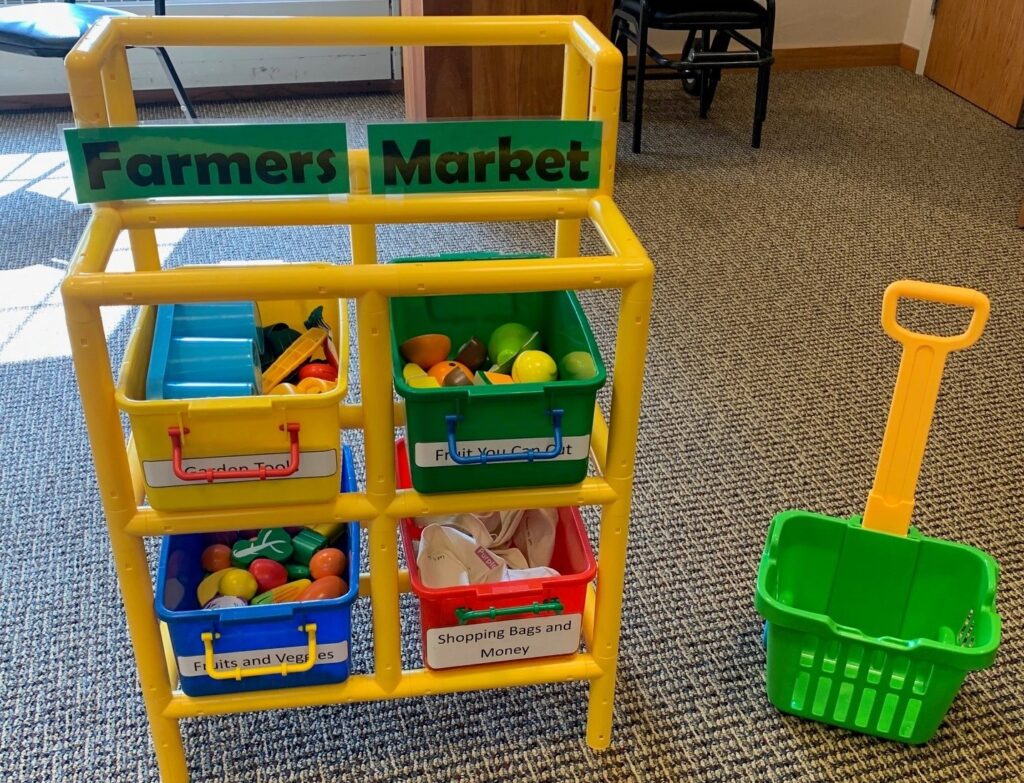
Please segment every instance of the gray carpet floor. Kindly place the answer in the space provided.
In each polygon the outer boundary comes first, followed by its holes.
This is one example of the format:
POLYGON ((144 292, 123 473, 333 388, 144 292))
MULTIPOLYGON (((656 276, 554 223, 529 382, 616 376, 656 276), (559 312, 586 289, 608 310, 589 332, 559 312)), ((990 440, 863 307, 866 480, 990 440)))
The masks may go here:
MULTIPOLYGON (((724 79, 710 119, 699 121, 694 103, 669 82, 649 88, 644 155, 620 149, 616 197, 658 267, 636 481, 613 746, 597 754, 584 745, 585 686, 569 684, 385 703, 243 715, 182 723, 194 781, 524 781, 1012 781, 1024 779, 1024 425, 1024 232, 1013 228, 1024 188, 1024 136, 921 78, 891 68, 776 74, 763 150, 747 146, 754 82, 745 75, 724 79), (799 507, 844 516, 861 511, 871 481, 900 352, 877 323, 883 289, 903 276, 978 287, 993 299, 992 319, 979 345, 950 359, 918 492, 915 523, 924 533, 976 545, 997 557, 1002 569, 998 599, 1006 636, 994 667, 971 676, 933 742, 915 749, 780 715, 765 699, 761 623, 752 606, 756 568, 769 520, 780 510, 799 507)), ((58 131, 71 115, 55 112, 0 114, 0 473, 1 781, 152 782, 157 774, 103 523, 56 288, 88 213, 65 200, 58 131)), ((346 259, 350 248, 344 228, 168 232, 160 237, 170 265, 240 259, 346 259)), ((553 233, 539 224, 380 228, 382 257, 463 250, 544 251, 553 233)), ((205 117, 347 119, 358 144, 365 121, 400 117, 400 100, 386 96, 201 106, 205 117)), ((610 365, 616 303, 613 295, 586 294, 583 301, 610 365)), ((369 607, 356 603, 353 651, 356 670, 370 668, 369 607)), ((405 662, 419 664, 416 605, 404 598, 405 662)), ((124 349, 132 314, 116 312, 108 324, 115 355, 124 349)), ((917 308, 906 316, 919 324, 955 330, 950 318, 917 308)), ((165 108, 146 110, 149 119, 175 116, 165 108)))

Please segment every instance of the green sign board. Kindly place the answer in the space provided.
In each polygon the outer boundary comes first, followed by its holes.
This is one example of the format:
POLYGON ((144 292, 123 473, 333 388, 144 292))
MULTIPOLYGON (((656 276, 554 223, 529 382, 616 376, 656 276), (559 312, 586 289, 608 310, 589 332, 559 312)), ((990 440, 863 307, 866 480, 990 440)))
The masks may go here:
POLYGON ((251 125, 245 124, 151 125, 65 130, 64 134, 78 203, 153 198, 206 196, 288 196, 348 193, 349 187, 346 129, 343 123, 276 123, 251 125))
POLYGON ((368 127, 372 193, 380 194, 504 190, 567 189, 574 188, 592 189, 599 186, 600 177, 601 123, 592 121, 531 120, 376 124, 368 127))

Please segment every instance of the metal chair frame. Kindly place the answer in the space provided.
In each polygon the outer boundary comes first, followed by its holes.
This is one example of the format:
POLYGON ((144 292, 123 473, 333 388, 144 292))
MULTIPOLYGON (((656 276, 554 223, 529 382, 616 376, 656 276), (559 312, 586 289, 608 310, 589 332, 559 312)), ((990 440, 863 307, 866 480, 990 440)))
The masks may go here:
POLYGON ((653 13, 651 0, 641 0, 639 16, 624 10, 617 0, 613 12, 611 38, 627 62, 628 42, 635 44, 638 54, 635 66, 624 65, 620 101, 620 120, 627 121, 627 84, 630 79, 636 81, 633 126, 633 152, 640 153, 641 147, 644 84, 645 80, 682 79, 685 92, 699 95, 699 116, 706 119, 723 69, 736 68, 757 68, 758 72, 751 146, 760 148, 763 123, 767 114, 770 69, 774 61, 773 40, 775 17, 775 0, 765 0, 765 14, 762 26, 738 25, 724 20, 720 23, 693 24, 684 22, 651 26, 653 13), (648 43, 649 29, 675 29, 688 31, 678 61, 667 58, 648 43), (756 42, 739 30, 759 29, 761 42, 756 42), (667 70, 647 72, 647 58, 667 70), (730 51, 729 44, 734 41, 743 49, 730 51))
MULTIPOLYGON (((161 46, 143 47, 151 49, 156 53, 170 84, 176 100, 183 113, 190 119, 196 119, 197 115, 183 84, 165 48, 161 46)), ((154 0, 154 16, 166 16, 166 0, 154 0)), ((33 53, 29 53, 17 48, 0 46, 0 50, 7 51, 17 54, 26 54, 30 56, 41 56, 33 53)), ((75 4, 76 0, 61 0, 68 4, 75 4)), ((103 6, 104 9, 110 6, 103 6)))

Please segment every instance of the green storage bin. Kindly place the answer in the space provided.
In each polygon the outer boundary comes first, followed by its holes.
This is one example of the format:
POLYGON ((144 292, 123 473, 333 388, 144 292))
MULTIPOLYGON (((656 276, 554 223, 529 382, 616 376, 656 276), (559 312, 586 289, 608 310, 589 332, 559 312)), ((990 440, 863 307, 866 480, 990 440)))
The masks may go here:
MULTIPOLYGON (((417 491, 428 493, 579 483, 587 474, 590 441, 597 391, 606 381, 606 372, 592 333, 575 294, 569 291, 391 298, 390 302, 394 380, 397 392, 405 401, 412 484, 417 491), (453 353, 473 335, 486 342, 494 328, 508 322, 518 322, 541 333, 543 349, 557 361, 572 351, 588 351, 594 359, 598 372, 589 380, 503 385, 421 389, 408 386, 402 374, 403 361, 397 347, 408 338, 427 333, 445 334, 452 340, 453 353), (452 456, 451 442, 455 443, 457 460, 487 460, 483 463, 458 464, 452 456), (544 458, 544 453, 553 453, 558 435, 562 445, 555 458, 544 458)), ((476 255, 427 259, 396 259, 393 263, 486 259, 497 257, 476 255)))
POLYGON ((937 729, 969 671, 985 668, 993 662, 1000 639, 1000 619, 994 608, 998 568, 994 558, 975 548, 924 536, 912 528, 907 538, 862 529, 860 516, 842 519, 801 511, 787 511, 774 518, 758 573, 756 608, 767 621, 767 688, 770 701, 781 711, 912 745, 927 741, 937 729))

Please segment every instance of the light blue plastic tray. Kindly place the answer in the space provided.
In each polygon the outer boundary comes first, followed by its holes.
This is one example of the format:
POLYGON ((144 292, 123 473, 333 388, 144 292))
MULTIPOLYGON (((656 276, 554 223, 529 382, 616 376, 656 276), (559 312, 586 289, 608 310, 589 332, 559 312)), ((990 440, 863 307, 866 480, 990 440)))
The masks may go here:
POLYGON ((259 395, 262 387, 260 361, 262 337, 256 305, 252 302, 226 302, 158 305, 146 385, 146 398, 150 400, 259 395))

